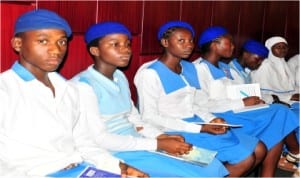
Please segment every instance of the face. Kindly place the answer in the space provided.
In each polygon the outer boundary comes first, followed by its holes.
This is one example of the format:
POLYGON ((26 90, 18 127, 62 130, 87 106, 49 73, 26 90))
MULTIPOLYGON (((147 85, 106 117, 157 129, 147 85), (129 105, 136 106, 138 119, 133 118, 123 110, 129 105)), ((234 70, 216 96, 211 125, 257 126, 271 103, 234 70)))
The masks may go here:
POLYGON ((243 54, 243 59, 245 63, 245 67, 247 67, 251 70, 255 70, 258 69, 258 68, 261 64, 264 58, 259 56, 259 55, 251 53, 245 51, 243 54))
POLYGON ((189 30, 181 28, 177 29, 173 32, 172 33, 168 39, 162 39, 162 44, 165 48, 168 53, 178 58, 184 59, 188 58, 191 54, 194 48, 194 43, 192 34, 189 30))
POLYGON ((274 45, 273 45, 271 49, 274 56, 281 58, 283 58, 287 55, 288 51, 288 45, 285 43, 282 42, 278 43, 274 45))
POLYGON ((19 53, 20 59, 21 64, 35 75, 36 74, 45 73, 53 71, 57 69, 61 63, 66 53, 68 43, 66 34, 63 30, 55 29, 41 29, 43 30, 38 30, 23 32, 20 37, 14 37, 12 40, 12 45, 15 50, 19 53))
POLYGON ((103 64, 115 67, 126 67, 128 64, 130 60, 132 54, 131 45, 131 41, 129 40, 127 35, 123 34, 109 34, 111 35, 107 35, 100 40, 97 48, 98 52, 96 55, 98 55, 97 60, 103 64))
POLYGON ((223 36, 215 40, 216 47, 217 51, 216 49, 217 52, 221 57, 228 58, 232 57, 233 52, 234 48, 233 40, 231 35, 227 35, 223 36))

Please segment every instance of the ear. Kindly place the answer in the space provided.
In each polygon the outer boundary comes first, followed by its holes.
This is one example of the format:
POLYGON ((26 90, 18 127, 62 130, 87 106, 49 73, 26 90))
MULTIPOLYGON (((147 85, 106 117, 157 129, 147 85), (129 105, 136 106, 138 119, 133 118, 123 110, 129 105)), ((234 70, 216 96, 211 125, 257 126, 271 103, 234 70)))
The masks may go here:
POLYGON ((164 38, 163 37, 160 41, 161 45, 166 48, 167 46, 168 48, 168 40, 164 38))
POLYGON ((11 45, 15 51, 20 52, 22 44, 22 39, 19 37, 13 37, 11 40, 11 45))
POLYGON ((99 56, 100 55, 100 51, 99 50, 97 47, 90 47, 89 49, 90 53, 94 56, 99 56))

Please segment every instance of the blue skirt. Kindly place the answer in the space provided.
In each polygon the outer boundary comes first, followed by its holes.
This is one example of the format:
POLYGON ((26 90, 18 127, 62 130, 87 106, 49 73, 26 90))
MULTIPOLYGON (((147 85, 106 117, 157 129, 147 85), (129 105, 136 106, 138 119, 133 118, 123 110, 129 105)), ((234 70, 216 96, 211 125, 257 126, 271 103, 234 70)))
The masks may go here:
MULTIPOLYGON (((231 164, 236 164, 244 160, 251 155, 254 151, 257 145, 259 140, 257 138, 241 133, 237 134, 229 129, 225 134, 217 135, 210 134, 206 133, 200 133, 178 132, 167 132, 167 134, 178 134, 182 135, 185 139, 185 141, 199 147, 211 150, 218 152, 216 158, 222 162, 227 162, 231 164)), ((192 118, 185 119, 185 121, 190 122, 204 122, 198 117, 196 116, 192 118)))
POLYGON ((213 160, 210 164, 205 166, 201 166, 172 158, 158 154, 146 151, 127 151, 125 152, 117 152, 113 155, 123 160, 129 165, 146 173, 151 177, 223 177, 228 175, 228 171, 221 162, 216 159, 213 160))
POLYGON ((258 138, 267 146, 268 150, 270 149, 282 140, 291 132, 295 130, 298 126, 298 120, 296 114, 286 107, 279 104, 273 104, 268 108, 260 109, 251 111, 238 113, 234 113, 230 111, 222 113, 214 113, 216 116, 224 118, 228 123, 235 124, 242 124, 243 127, 231 129, 235 132, 247 134, 258 138))

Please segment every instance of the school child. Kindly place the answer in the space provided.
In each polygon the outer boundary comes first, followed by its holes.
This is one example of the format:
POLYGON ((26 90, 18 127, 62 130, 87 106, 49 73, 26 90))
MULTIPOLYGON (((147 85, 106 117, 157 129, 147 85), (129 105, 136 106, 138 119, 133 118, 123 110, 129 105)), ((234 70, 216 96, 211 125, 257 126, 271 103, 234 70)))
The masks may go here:
POLYGON ((64 19, 54 12, 42 9, 26 12, 17 19, 14 30, 14 36, 11 41, 12 47, 19 54, 19 58, 10 69, 1 73, 0 79, 0 174, 4 177, 40 177, 48 175, 67 176, 77 177, 85 169, 89 167, 95 171, 99 171, 95 167, 114 173, 120 174, 124 177, 128 175, 134 176, 149 177, 142 172, 128 166, 120 161, 98 145, 96 145, 87 125, 84 113, 79 114, 80 106, 77 91, 70 85, 68 85, 64 78, 55 71, 62 61, 66 53, 68 45, 68 39, 72 32, 70 27, 64 19))
MULTIPOLYGON (((232 76, 234 81, 238 81, 238 83, 243 84, 248 83, 252 83, 250 73, 252 71, 258 69, 262 62, 268 56, 269 50, 261 43, 255 40, 247 40, 243 45, 239 58, 234 58, 229 64, 231 71, 232 76)), ((288 154, 280 159, 279 165, 282 169, 289 170, 293 171, 295 166, 285 161, 285 157, 290 163, 295 163, 299 162, 299 154, 297 154, 299 151, 299 144, 295 143, 291 142, 286 142, 287 149, 284 149, 284 154, 282 155, 288 154), (290 152, 287 150, 292 150, 290 152)), ((299 107, 297 108, 294 103, 290 109, 299 117, 299 107)), ((299 143, 299 127, 293 132, 295 132, 299 143)), ((289 103, 283 103, 283 102, 279 100, 274 103, 279 103, 285 105, 289 103)), ((267 95, 265 94, 263 99, 269 96, 267 95)))
MULTIPOLYGON (((179 155, 187 153, 191 150, 191 144, 184 142, 184 137, 177 135, 168 135, 141 120, 140 116, 131 99, 130 91, 127 79, 123 72, 117 68, 127 66, 132 55, 131 44, 131 34, 127 28, 122 24, 117 22, 103 22, 92 25, 85 34, 85 39, 89 53, 91 54, 94 63, 85 70, 76 75, 72 80, 76 82, 80 91, 82 97, 88 110, 87 113, 90 113, 91 108, 95 108, 99 112, 98 121, 104 123, 108 132, 115 135, 115 138, 104 137, 100 139, 103 142, 109 143, 109 145, 104 143, 107 149, 114 151, 113 154, 134 167, 144 171, 152 177, 205 177, 209 176, 218 177, 222 177, 226 176, 228 172, 221 162, 216 159, 210 164, 203 167, 165 156, 155 153, 149 151, 163 150, 172 154, 179 155)), ((103 132, 99 127, 99 132, 103 132)))
POLYGON ((230 58, 234 48, 232 42, 232 37, 225 28, 218 26, 208 27, 200 36, 198 43, 202 57, 194 61, 200 82, 203 91, 208 95, 209 99, 207 104, 212 112, 219 117, 224 117, 227 122, 231 123, 242 124, 243 127, 232 129, 238 133, 245 133, 257 137, 266 145, 268 150, 267 155, 262 165, 261 176, 273 176, 280 156, 284 139, 292 138, 296 141, 293 131, 297 126, 297 119, 295 114, 285 107, 280 105, 271 105, 267 108, 260 109, 246 112, 234 113, 233 110, 245 108, 244 107, 263 103, 265 102, 258 97, 254 96, 249 96, 242 99, 228 99, 226 92, 226 87, 235 84, 229 69, 224 71, 227 65, 218 61, 223 57, 230 58))
MULTIPOLYGON (((252 82, 260 83, 261 90, 263 95, 276 95, 281 101, 292 104, 296 101, 299 106, 299 86, 296 86, 296 81, 295 77, 288 66, 287 62, 285 60, 288 50, 288 44, 285 38, 279 36, 275 36, 270 38, 265 41, 265 46, 269 49, 268 57, 262 63, 259 68, 251 72, 252 82)), ((273 101, 273 98, 269 98, 265 97, 267 102, 269 103, 273 101)))
POLYGON ((242 134, 237 135, 226 127, 213 125, 199 125, 199 123, 225 123, 224 119, 216 116, 208 112, 205 107, 200 107, 198 103, 202 98, 197 94, 201 86, 198 81, 197 77, 196 70, 193 64, 185 60, 190 56, 194 48, 194 31, 190 24, 182 21, 170 21, 160 27, 158 34, 158 39, 164 50, 163 54, 158 58, 140 67, 134 78, 134 82, 138 92, 139 101, 139 109, 143 120, 156 126, 167 133, 178 133, 184 136, 186 141, 196 146, 218 151, 217 158, 224 163, 229 172, 229 176, 243 176, 252 168, 255 162, 253 155, 257 145, 261 146, 255 138, 242 134))

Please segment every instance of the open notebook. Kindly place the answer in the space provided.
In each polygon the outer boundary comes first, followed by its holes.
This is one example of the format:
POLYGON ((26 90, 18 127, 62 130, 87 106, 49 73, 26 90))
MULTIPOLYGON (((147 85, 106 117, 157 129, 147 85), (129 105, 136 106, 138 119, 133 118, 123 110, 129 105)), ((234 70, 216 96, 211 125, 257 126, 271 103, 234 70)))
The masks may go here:
MULTIPOLYGON (((257 96, 261 98, 261 96, 260 85, 257 83, 252 83, 254 84, 249 84, 231 85, 227 86, 226 90, 227 94, 227 97, 230 99, 242 99, 246 97, 253 96, 257 96)), ((234 113, 237 113, 250 111, 260 109, 267 108, 270 106, 267 104, 257 104, 259 105, 247 106, 246 106, 240 109, 233 110, 234 113)))

